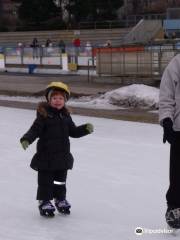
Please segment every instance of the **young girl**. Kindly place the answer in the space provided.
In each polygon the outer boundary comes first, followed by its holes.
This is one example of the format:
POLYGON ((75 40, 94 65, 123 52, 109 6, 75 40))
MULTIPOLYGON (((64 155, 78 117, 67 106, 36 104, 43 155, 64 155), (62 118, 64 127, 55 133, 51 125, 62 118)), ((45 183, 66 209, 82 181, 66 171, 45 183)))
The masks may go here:
POLYGON ((39 200, 39 210, 41 215, 46 216, 54 216, 55 208, 50 200, 54 199, 55 205, 58 211, 65 214, 70 214, 70 208, 71 206, 66 199, 66 184, 67 170, 72 169, 74 160, 72 155, 70 152, 70 146, 69 137, 78 138, 84 136, 93 132, 93 125, 88 123, 77 127, 74 123, 64 103, 68 100, 70 93, 67 85, 61 82, 52 82, 47 86, 45 94, 47 102, 40 103, 37 109, 37 117, 28 131, 20 140, 21 143, 24 150, 38 138, 37 147, 37 152, 33 157, 30 165, 32 169, 38 171, 38 179, 37 200, 39 200))

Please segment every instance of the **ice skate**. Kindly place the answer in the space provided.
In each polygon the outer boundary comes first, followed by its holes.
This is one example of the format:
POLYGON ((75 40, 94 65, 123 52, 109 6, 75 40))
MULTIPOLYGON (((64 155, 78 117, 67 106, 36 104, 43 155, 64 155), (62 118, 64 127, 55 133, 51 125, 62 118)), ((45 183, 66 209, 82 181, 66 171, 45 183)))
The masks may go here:
POLYGON ((54 217, 54 214, 55 208, 50 201, 39 201, 39 207, 40 215, 43 216, 50 217, 54 217))
POLYGON ((180 232, 180 208, 176 208, 168 207, 165 217, 166 217, 166 221, 168 225, 168 229, 171 230, 173 235, 175 235, 180 232))
POLYGON ((57 199, 55 199, 55 205, 59 213, 66 214, 64 215, 69 215, 70 214, 70 210, 71 206, 67 200, 63 200, 61 201, 57 199))
POLYGON ((176 228, 173 228, 168 225, 167 226, 168 231, 169 230, 171 235, 176 236, 180 233, 180 229, 176 228))

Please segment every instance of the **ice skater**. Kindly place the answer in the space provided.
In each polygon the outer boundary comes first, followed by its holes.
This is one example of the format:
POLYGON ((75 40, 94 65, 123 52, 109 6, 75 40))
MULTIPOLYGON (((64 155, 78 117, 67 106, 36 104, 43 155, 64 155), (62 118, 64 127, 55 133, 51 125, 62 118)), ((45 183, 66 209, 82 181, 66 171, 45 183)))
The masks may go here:
POLYGON ((69 137, 78 138, 84 136, 93 132, 93 125, 89 123, 78 126, 76 126, 72 119, 68 110, 65 105, 66 101, 69 99, 70 93, 68 86, 61 82, 52 82, 47 87, 45 91, 45 95, 47 102, 43 102, 38 105, 37 112, 37 116, 29 130, 24 135, 20 140, 21 143, 24 150, 38 138, 37 147, 37 151, 33 157, 30 165, 32 169, 38 171, 38 179, 37 200, 39 200, 39 210, 41 215, 46 216, 54 216, 55 208, 61 213, 70 214, 71 205, 66 198, 66 186, 67 170, 72 169, 74 160, 70 150, 70 144, 69 137), (51 200, 54 200, 55 207, 51 200))
POLYGON ((164 132, 163 139, 164 144, 167 141, 170 145, 170 181, 169 188, 166 195, 167 205, 167 210, 165 215, 167 223, 169 226, 175 229, 180 229, 180 53, 172 59, 166 68, 163 74, 160 86, 159 109, 159 119, 160 123, 163 127, 164 132))

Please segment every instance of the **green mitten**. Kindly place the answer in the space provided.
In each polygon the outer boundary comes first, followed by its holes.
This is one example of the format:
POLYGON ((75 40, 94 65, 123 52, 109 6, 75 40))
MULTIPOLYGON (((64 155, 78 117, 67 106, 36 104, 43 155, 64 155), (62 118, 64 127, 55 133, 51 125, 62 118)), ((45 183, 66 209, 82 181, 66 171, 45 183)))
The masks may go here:
POLYGON ((86 130, 90 133, 92 133, 94 131, 94 127, 91 123, 87 123, 86 126, 86 130))
POLYGON ((25 150, 28 148, 29 144, 30 143, 26 140, 22 140, 24 141, 21 141, 22 148, 25 150))

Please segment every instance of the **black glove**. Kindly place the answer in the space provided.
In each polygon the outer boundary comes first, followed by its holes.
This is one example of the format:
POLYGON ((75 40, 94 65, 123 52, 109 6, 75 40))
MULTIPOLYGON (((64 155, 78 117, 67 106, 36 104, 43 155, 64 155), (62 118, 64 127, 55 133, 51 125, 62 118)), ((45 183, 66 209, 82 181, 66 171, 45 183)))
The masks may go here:
POLYGON ((163 138, 163 143, 166 143, 167 140, 169 144, 172 144, 174 142, 175 138, 175 133, 173 129, 173 123, 171 119, 169 118, 165 118, 163 121, 163 127, 164 131, 163 138))

